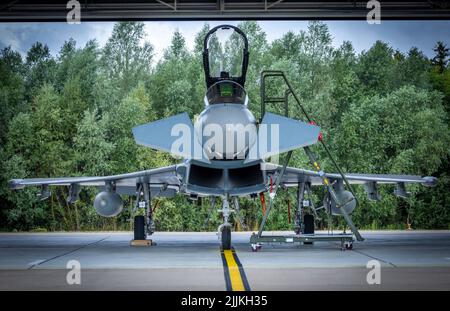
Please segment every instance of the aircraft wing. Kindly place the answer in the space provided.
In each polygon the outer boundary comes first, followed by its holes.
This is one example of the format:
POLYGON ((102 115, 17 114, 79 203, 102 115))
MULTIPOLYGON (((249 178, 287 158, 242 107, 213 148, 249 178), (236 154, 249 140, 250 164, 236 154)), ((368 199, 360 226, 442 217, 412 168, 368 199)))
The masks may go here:
POLYGON ((194 158, 197 160, 210 163, 209 159, 205 157, 203 150, 195 131, 194 126, 188 114, 185 112, 183 113, 134 127, 132 130, 136 143, 157 150, 168 152, 173 156, 188 159, 194 158))
POLYGON ((267 112, 264 116, 258 130, 257 144, 254 144, 249 151, 249 157, 244 161, 247 163, 255 159, 263 159, 285 152, 314 144, 317 142, 320 132, 320 127, 290 118, 267 112), (293 133, 300 133, 297 135, 293 135, 293 133))
MULTIPOLYGON (((393 184, 401 182, 406 183, 420 183, 426 186, 433 186, 437 183, 437 179, 435 177, 427 176, 424 177, 416 175, 406 175, 384 174, 370 174, 350 173, 345 174, 345 175, 350 184, 365 184, 369 182, 376 182, 382 184, 393 184)), ((291 167, 287 167, 282 182, 287 184, 292 183, 297 183, 308 178, 312 185, 322 185, 322 180, 319 174, 315 171, 296 168, 291 167)), ((341 175, 337 173, 326 173, 323 175, 332 180, 336 180, 343 179, 341 175)))
POLYGON ((177 165, 173 165, 164 167, 128 173, 116 175, 104 176, 80 177, 43 178, 15 179, 9 181, 9 185, 11 189, 21 189, 27 186, 70 186, 74 185, 81 186, 89 186, 104 187, 107 182, 114 182, 118 193, 123 194, 134 194, 136 190, 136 184, 148 180, 151 187, 166 186, 169 188, 178 190, 180 184, 180 180, 177 176, 176 171, 177 165))
MULTIPOLYGON (((385 174, 371 174, 347 173, 345 175, 350 184, 354 184, 365 185, 368 195, 373 194, 376 196, 376 184, 395 184, 399 187, 396 190, 396 194, 400 196, 406 196, 406 190, 404 190, 404 185, 410 183, 418 183, 428 187, 432 187, 436 185, 438 181, 436 177, 429 176, 407 175, 385 174)), ((312 185, 322 185, 322 179, 318 172, 314 171, 291 167, 286 167, 286 170, 281 181, 281 184, 287 187, 296 186, 301 182, 308 182, 312 185)), ((280 173, 282 169, 282 166, 268 163, 267 162, 265 168, 267 172, 280 173)), ((324 173, 324 176, 328 178, 331 182, 335 181, 342 180, 342 176, 337 173, 324 173)))

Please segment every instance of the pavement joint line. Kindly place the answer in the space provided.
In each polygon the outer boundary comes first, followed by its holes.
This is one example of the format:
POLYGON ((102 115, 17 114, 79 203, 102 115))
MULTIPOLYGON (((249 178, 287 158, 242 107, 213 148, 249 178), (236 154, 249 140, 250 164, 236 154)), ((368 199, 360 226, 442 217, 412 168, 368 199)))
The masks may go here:
POLYGON ((34 266, 39 264, 43 262, 44 261, 46 260, 44 259, 39 259, 37 260, 36 260, 32 262, 28 263, 28 266, 34 266))
POLYGON ((354 249, 350 251, 356 252, 360 254, 368 257, 382 262, 390 265, 395 268, 397 268, 397 265, 393 264, 393 263, 382 259, 368 254, 359 250, 357 250, 354 249))
POLYGON ((40 261, 30 266, 29 266, 27 270, 31 270, 35 267, 48 262, 55 259, 62 257, 75 252, 86 247, 99 243, 111 237, 110 235, 108 236, 103 238, 97 241, 92 242, 85 245, 83 245, 73 250, 66 252, 62 254, 57 255, 51 258, 40 261))
MULTIPOLYGON (((355 252, 368 257, 382 262, 392 266, 396 268, 398 266, 393 263, 382 259, 368 254, 359 250, 355 250, 354 247, 351 251, 355 252)), ((336 243, 334 243, 337 245, 340 245, 336 243)))

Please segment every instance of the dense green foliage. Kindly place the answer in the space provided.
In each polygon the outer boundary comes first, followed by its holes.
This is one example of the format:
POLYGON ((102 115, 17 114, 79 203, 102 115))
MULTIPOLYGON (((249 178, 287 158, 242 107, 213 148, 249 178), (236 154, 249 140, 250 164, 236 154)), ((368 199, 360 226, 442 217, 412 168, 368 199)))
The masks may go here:
MULTIPOLYGON (((143 24, 122 22, 115 25, 113 33, 102 49, 93 40, 80 48, 72 38, 65 42, 56 58, 50 55, 48 47, 40 43, 33 44, 25 59, 8 47, 0 53, 0 230, 74 230, 131 229, 129 220, 134 198, 125 196, 125 211, 113 220, 97 216, 92 206, 95 189, 83 189, 80 202, 73 204, 66 203, 67 189, 55 187, 49 200, 41 202, 35 199, 39 189, 29 188, 22 191, 10 191, 6 182, 12 178, 116 174, 177 163, 169 155, 137 146, 130 133, 133 126, 185 111, 193 118, 202 110, 205 88, 201 60, 202 38, 209 28, 206 24, 197 35, 193 52, 187 49, 185 40, 178 31, 161 59, 155 64, 152 45, 142 43, 145 34, 143 24)), ((436 188, 409 186, 413 196, 405 200, 392 196, 393 186, 380 186, 382 201, 368 202, 362 188, 357 188, 360 204, 354 214, 355 222, 363 228, 450 228, 450 130, 450 84, 449 51, 443 42, 436 43, 434 59, 429 59, 415 47, 405 54, 378 40, 370 49, 359 54, 354 52, 351 42, 345 42, 338 48, 334 48, 327 26, 319 22, 310 23, 307 31, 296 33, 288 32, 281 38, 269 43, 257 22, 243 22, 238 26, 248 35, 250 47, 250 63, 246 86, 250 99, 250 108, 259 118, 259 73, 265 69, 284 70, 308 111, 322 128, 325 138, 345 172, 400 173, 437 176, 441 180, 436 188)), ((156 230, 214 230, 219 223, 219 216, 214 214, 208 226, 204 224, 210 205, 208 199, 192 203, 181 195, 173 199, 154 199, 156 230)), ((268 224, 271 229, 288 229, 287 204, 295 201, 294 191, 281 192, 268 224)), ((261 218, 261 209, 257 200, 241 199, 242 214, 249 229, 254 229, 261 218)), ((301 151, 295 151, 290 166, 309 167, 301 151)), ((317 148, 326 172, 334 168, 321 149, 317 148)), ((298 107, 291 105, 291 116, 302 118, 298 107)), ((324 227, 337 224, 328 223, 325 214, 317 225, 324 227)), ((314 202, 320 205, 323 189, 318 189, 314 202)), ((270 107, 271 111, 280 112, 280 107, 270 107)), ((271 91, 275 94, 281 88, 275 87, 271 91)))

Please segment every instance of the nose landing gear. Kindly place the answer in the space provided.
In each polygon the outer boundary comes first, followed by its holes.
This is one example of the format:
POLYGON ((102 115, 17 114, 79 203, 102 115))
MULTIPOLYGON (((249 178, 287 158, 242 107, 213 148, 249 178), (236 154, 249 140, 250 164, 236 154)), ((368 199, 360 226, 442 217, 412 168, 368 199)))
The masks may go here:
POLYGON ((222 212, 223 218, 223 223, 219 226, 218 231, 218 235, 221 242, 221 246, 223 250, 230 250, 231 248, 231 225, 229 222, 229 217, 232 211, 229 207, 229 203, 227 198, 223 198, 222 205, 222 209, 218 212, 222 212))

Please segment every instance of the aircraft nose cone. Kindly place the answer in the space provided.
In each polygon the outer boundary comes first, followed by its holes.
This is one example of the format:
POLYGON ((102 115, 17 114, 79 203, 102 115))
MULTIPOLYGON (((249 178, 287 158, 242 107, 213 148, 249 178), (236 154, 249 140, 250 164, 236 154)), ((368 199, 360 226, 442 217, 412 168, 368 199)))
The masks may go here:
POLYGON ((195 129, 201 129, 202 133, 197 133, 198 137, 201 137, 201 143, 207 155, 211 159, 244 159, 250 147, 256 140, 256 121, 252 113, 244 105, 230 104, 217 104, 210 107, 201 114, 198 120, 200 126, 195 129))

